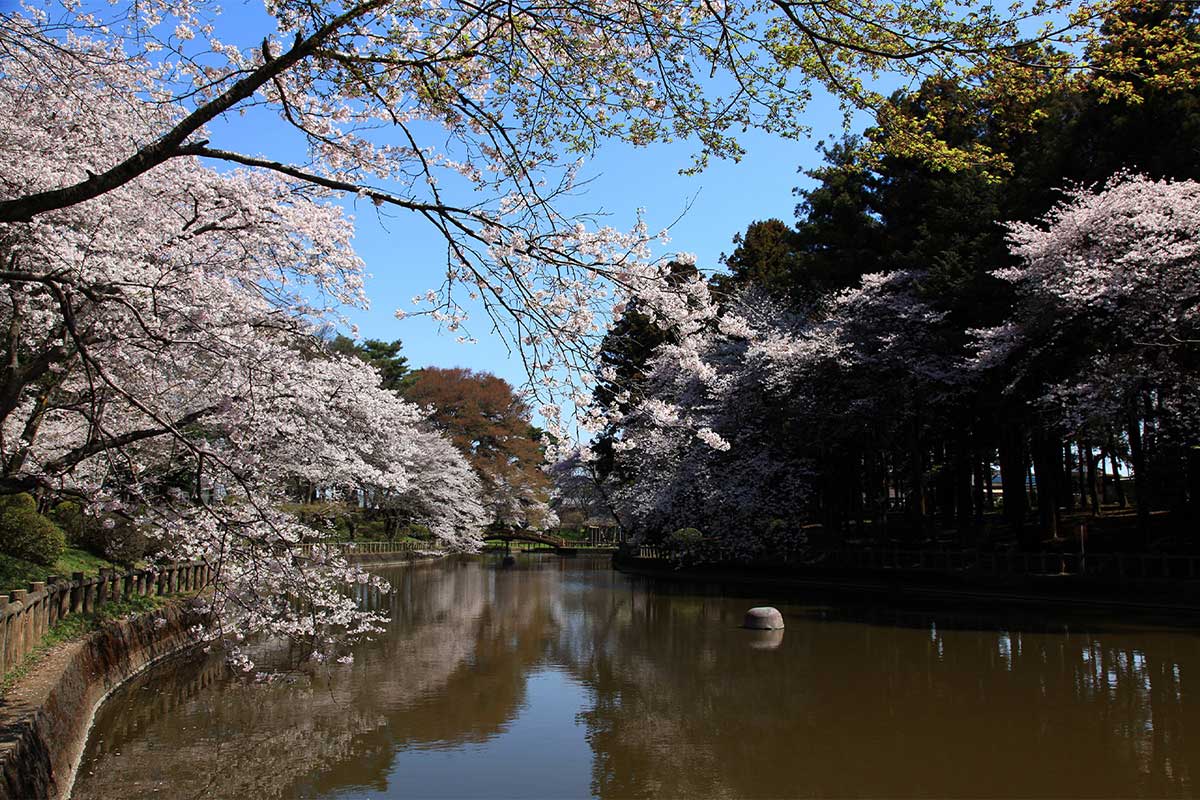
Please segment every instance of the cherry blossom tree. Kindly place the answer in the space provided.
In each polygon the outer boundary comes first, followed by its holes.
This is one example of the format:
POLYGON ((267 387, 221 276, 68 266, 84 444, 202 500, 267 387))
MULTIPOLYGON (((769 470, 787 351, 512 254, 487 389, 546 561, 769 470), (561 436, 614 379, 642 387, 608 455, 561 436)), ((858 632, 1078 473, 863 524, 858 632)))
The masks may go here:
POLYGON ((1200 424, 1200 395, 1197 391, 1196 354, 1200 341, 1200 185, 1193 181, 1157 181, 1138 175, 1118 174, 1099 190, 1079 186, 1067 192, 1064 200, 1039 223, 1010 225, 1010 243, 1020 265, 994 273, 1015 286, 1017 301, 1012 318, 1002 326, 980 331, 979 367, 1004 373, 1009 392, 1037 403, 1044 420, 1072 435, 1125 429, 1131 446, 1145 531, 1152 487, 1146 473, 1154 473, 1162 491, 1185 475, 1194 485, 1179 490, 1197 495, 1195 443, 1200 424), (1159 463, 1148 457, 1151 437, 1157 440, 1159 463))
POLYGON ((448 438, 430 429, 428 422, 423 420, 412 428, 399 428, 412 440, 401 466, 410 474, 410 487, 400 492, 384 490, 380 493, 380 506, 400 510, 409 520, 426 525, 443 546, 454 550, 473 551, 482 546, 482 534, 491 521, 483 484, 469 462, 448 438))
POLYGON ((1118 418, 1139 390, 1148 386, 1159 387, 1173 395, 1167 406, 1195 422, 1196 401, 1189 363, 1200 329, 1200 274, 1197 270, 1197 249, 1200 245, 1200 187, 1193 181, 1155 181, 1141 176, 1117 175, 1100 191, 1077 187, 1040 223, 1010 225, 1010 243, 1021 265, 993 273, 1016 286, 1019 296, 1016 315, 1007 325, 982 332, 982 364, 1005 364, 1011 371, 1011 383, 1035 382, 1042 401, 1060 411, 1069 427, 1080 427, 1091 417, 1118 418))
MULTIPOLYGON (((870 452, 921 435, 944 419, 944 408, 970 379, 945 337, 944 315, 931 309, 916 292, 921 273, 899 272, 863 276, 861 284, 803 309, 791 308, 752 289, 714 313, 710 323, 659 347, 650 365, 644 398, 610 420, 620 436, 613 443, 619 467, 613 472, 613 493, 641 535, 657 535, 687 526, 709 533, 713 543, 709 557, 746 559, 778 557, 805 543, 801 524, 817 519, 834 528, 854 504, 846 499, 856 493, 879 514, 884 488, 850 480, 870 452)), ((918 462, 909 495, 918 516, 924 492, 924 469, 918 462)))
MULTIPOLYGON (((449 442, 428 430, 421 410, 381 387, 378 371, 358 359, 327 354, 317 332, 340 319, 337 308, 363 304, 361 264, 350 247, 351 225, 319 187, 300 186, 273 175, 212 171, 193 157, 173 160, 91 200, 0 227, 5 379, 0 397, 0 484, 5 492, 29 490, 44 498, 77 497, 91 514, 122 517, 163 540, 169 557, 204 558, 217 568, 210 608, 220 623, 212 635, 282 634, 307 641, 319 657, 335 649, 340 638, 372 632, 379 618, 358 608, 344 584, 372 580, 328 547, 303 545, 323 537, 279 508, 297 476, 333 487, 373 486, 420 503, 433 531, 450 547, 471 548, 479 542, 478 486, 449 442)), ((173 110, 135 91, 143 80, 122 58, 111 64, 60 62, 45 56, 11 62, 0 75, 0 186, 21 187, 112 157, 173 110)))
POLYGON ((32 173, 0 195, 0 223, 28 223, 45 214, 89 202, 179 159, 198 157, 282 177, 295 186, 357 196, 363 203, 424 218, 447 244, 443 280, 420 299, 421 309, 469 340, 467 308, 479 303, 537 380, 565 376, 567 395, 582 405, 594 350, 611 306, 643 293, 643 308, 658 304, 671 287, 667 270, 648 259, 651 235, 643 223, 623 232, 562 211, 561 198, 576 189, 581 162, 609 139, 640 145, 683 138, 695 143, 695 170, 712 157, 737 159, 743 151, 733 134, 752 126, 793 138, 806 132, 803 111, 817 89, 832 92, 847 107, 873 110, 894 148, 952 167, 996 158, 985 146, 962 152, 898 110, 873 85, 878 74, 894 71, 912 82, 928 74, 951 75, 987 91, 1053 92, 1046 71, 1069 71, 1077 46, 1053 55, 1050 45, 1089 42, 1107 13, 1134 0, 1028 0, 1003 11, 963 1, 909 6, 866 0, 843 3, 743 2, 488 3, 381 0, 327 4, 274 0, 232 22, 209 0, 113 4, 111 8, 51 1, 2 18, 0 48, 18 72, 26 62, 40 60, 62 80, 82 72, 105 73, 114 91, 155 101, 141 109, 139 135, 112 140, 103 154, 80 150, 106 127, 60 130, 74 156, 47 173, 32 173), (265 153, 233 149, 206 125, 247 111, 255 119, 270 112, 293 134, 258 141, 265 153))

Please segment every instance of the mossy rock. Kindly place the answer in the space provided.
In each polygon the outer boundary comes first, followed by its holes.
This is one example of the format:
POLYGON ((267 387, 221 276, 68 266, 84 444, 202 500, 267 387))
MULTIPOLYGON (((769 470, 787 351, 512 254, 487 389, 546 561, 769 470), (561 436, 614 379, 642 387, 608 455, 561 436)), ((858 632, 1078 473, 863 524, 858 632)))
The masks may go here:
POLYGON ((0 552, 46 566, 52 566, 63 553, 66 547, 66 537, 62 529, 49 519, 38 512, 35 499, 30 495, 25 493, 0 497, 0 552))

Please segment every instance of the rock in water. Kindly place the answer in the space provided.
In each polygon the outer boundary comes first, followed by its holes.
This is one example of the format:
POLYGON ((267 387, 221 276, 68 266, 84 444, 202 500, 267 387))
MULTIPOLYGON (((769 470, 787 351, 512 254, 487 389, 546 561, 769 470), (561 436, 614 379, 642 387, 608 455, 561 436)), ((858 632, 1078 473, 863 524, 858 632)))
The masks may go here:
POLYGON ((781 613, 773 607, 754 607, 747 611, 744 618, 743 627, 756 630, 775 630, 784 628, 784 622, 781 613))

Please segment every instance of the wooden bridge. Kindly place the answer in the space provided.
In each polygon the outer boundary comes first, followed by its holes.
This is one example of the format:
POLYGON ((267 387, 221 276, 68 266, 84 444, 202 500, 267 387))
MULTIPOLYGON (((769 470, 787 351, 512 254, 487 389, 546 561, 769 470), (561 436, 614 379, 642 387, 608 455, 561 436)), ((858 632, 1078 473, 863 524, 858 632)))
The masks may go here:
POLYGON ((501 531, 487 532, 484 536, 485 541, 503 541, 507 547, 510 542, 520 541, 544 544, 553 548, 556 552, 563 553, 575 552, 575 545, 560 537, 542 532, 531 530, 516 529, 501 531))

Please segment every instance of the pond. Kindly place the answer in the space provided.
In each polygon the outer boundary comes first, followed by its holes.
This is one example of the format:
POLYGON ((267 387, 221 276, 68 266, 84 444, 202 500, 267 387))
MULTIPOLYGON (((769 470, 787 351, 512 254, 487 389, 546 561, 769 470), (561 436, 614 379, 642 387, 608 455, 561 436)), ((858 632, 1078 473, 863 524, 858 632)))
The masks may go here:
MULTIPOLYGON (((1193 630, 1146 623, 1107 624, 1102 616, 978 608, 897 608, 812 597, 732 596, 715 587, 683 586, 615 573, 604 558, 523 555, 507 569, 497 559, 467 558, 379 570, 395 586, 391 594, 364 598, 390 608, 388 633, 357 648, 354 663, 293 673, 267 684, 228 672, 218 656, 180 658, 155 666, 114 693, 97 714, 73 795, 77 800, 123 797, 369 798, 780 797, 1185 797, 1200 792, 1200 640, 1193 630), (744 610, 765 601, 781 609, 788 625, 782 633, 739 629, 744 610)), ((286 667, 290 653, 278 646, 256 655, 286 667)))

